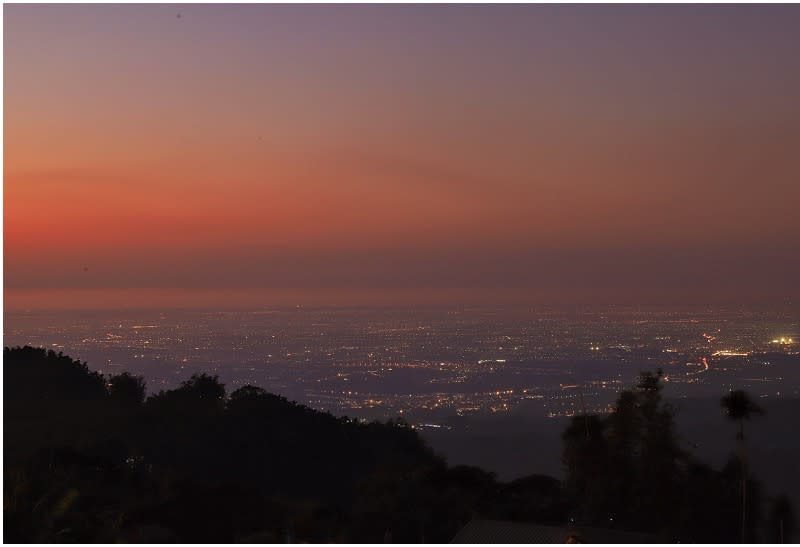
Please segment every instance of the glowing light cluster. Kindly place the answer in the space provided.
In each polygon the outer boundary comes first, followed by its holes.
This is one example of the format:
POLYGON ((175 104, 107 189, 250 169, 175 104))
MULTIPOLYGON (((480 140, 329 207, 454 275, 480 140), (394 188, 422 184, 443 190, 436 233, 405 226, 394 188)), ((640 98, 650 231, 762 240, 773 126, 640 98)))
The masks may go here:
POLYGON ((720 350, 713 353, 712 356, 747 356, 751 353, 747 352, 744 352, 732 350, 720 350))

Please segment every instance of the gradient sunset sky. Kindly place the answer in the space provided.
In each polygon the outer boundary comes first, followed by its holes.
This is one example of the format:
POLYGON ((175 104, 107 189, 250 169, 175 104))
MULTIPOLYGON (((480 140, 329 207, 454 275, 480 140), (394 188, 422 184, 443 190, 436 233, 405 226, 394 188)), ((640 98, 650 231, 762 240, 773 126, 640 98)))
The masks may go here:
POLYGON ((729 304, 798 302, 800 282, 800 5, 732 6, 538 5, 528 6, 4 5, 4 279, 6 308, 407 304, 612 303, 729 304))

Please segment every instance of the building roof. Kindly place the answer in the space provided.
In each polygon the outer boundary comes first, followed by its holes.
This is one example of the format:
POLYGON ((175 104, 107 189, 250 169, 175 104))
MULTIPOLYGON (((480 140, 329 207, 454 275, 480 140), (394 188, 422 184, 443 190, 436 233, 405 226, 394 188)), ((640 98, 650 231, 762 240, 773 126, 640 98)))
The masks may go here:
POLYGON ((656 543, 661 542, 654 536, 644 534, 615 530, 584 527, 562 527, 506 521, 486 520, 473 520, 461 529, 450 543, 472 544, 490 543, 561 543, 610 543, 617 544, 640 543, 656 543))

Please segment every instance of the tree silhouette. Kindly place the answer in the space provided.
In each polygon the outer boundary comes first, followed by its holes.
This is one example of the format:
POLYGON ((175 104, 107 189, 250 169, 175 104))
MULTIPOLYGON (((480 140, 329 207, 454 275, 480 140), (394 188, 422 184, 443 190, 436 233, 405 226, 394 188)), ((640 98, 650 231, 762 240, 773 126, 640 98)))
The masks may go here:
POLYGON ((768 536, 767 541, 774 543, 791 543, 795 530, 796 524, 795 517, 791 501, 786 495, 781 495, 772 500, 769 512, 768 529, 768 536))
POLYGON ((496 518, 541 518, 555 514, 550 506, 559 500, 557 479, 543 479, 515 484, 507 491, 515 501, 500 503, 497 496, 502 487, 492 474, 474 467, 448 467, 404 420, 365 423, 320 412, 254 386, 244 386, 226 397, 225 387, 216 376, 196 374, 174 389, 163 391, 144 400, 144 380, 126 373, 108 377, 90 370, 85 363, 39 348, 12 348, 4 352, 5 401, 4 522, 7 539, 17 542, 87 542, 210 541, 230 543, 250 539, 277 541, 286 537, 310 542, 380 541, 390 529, 396 540, 448 542, 472 516, 490 515, 496 518))
POLYGON ((140 405, 144 402, 146 387, 144 379, 141 377, 132 375, 126 371, 121 374, 109 376, 107 385, 108 393, 111 400, 125 406, 136 406, 140 405))
POLYGON ((593 520, 593 517, 605 509, 608 501, 608 485, 604 479, 608 476, 608 442, 605 435, 606 422, 599 417, 593 415, 586 417, 573 417, 569 425, 562 435, 563 448, 562 461, 567 468, 566 488, 570 496, 576 500, 574 507, 580 520, 593 520))
POLYGON ((192 375, 188 380, 184 381, 178 389, 161 392, 147 400, 147 405, 158 412, 164 412, 171 415, 189 417, 208 416, 221 413, 225 405, 225 387, 219 380, 218 376, 202 373, 192 375))
MULTIPOLYGON (((727 541, 737 513, 738 461, 719 472, 691 461, 678 450, 672 408, 661 399, 661 374, 643 373, 635 387, 621 393, 610 416, 576 417, 563 434, 566 481, 534 474, 505 484, 485 470, 466 466, 451 467, 428 447, 416 430, 403 420, 366 423, 318 411, 254 386, 241 387, 226 397, 225 387, 216 376, 196 374, 181 384, 144 400, 144 380, 127 374, 107 377, 64 355, 33 348, 12 348, 4 351, 5 408, 4 425, 4 531, 9 542, 199 542, 279 541, 286 538, 307 542, 379 542, 383 540, 448 542, 472 518, 530 521, 562 525, 572 515, 584 525, 615 526, 630 530, 670 532, 670 537, 699 541, 727 541)), ((788 538, 794 525, 789 509, 775 505, 771 523, 782 523, 788 538)), ((748 497, 748 522, 757 523, 758 491, 752 481, 748 497)))
POLYGON ((102 399, 106 394, 105 382, 103 376, 96 372, 90 371, 86 363, 71 358, 59 352, 26 346, 20 348, 4 349, 3 364, 4 379, 7 383, 4 389, 4 401, 13 401, 33 402, 46 405, 57 405, 67 400, 92 401, 102 399))
POLYGON ((737 422, 738 426, 737 438, 740 452, 741 474, 741 494, 742 502, 741 525, 741 542, 746 544, 747 500, 747 470, 744 425, 745 421, 753 417, 764 413, 763 409, 751 400, 750 396, 744 390, 733 390, 727 395, 723 396, 720 402, 726 414, 730 420, 737 422))

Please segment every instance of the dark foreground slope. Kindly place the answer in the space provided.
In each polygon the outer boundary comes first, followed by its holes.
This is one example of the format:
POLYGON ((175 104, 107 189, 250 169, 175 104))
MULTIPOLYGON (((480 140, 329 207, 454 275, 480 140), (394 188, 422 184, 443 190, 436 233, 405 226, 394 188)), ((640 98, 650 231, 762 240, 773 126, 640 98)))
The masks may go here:
POLYGON ((492 475, 472 466, 447 467, 404 422, 364 423, 319 412, 248 385, 228 395, 215 377, 196 375, 177 389, 146 398, 142 379, 125 374, 108 378, 89 370, 85 364, 51 351, 27 347, 4 350, 4 540, 12 542, 165 542, 311 541, 394 542, 449 541, 472 516, 560 523, 568 519, 558 480, 538 475, 507 484, 498 483, 492 475))
POLYGON ((564 481, 536 474, 505 483, 478 467, 448 466, 402 421, 364 423, 307 408, 248 385, 228 395, 215 376, 196 375, 176 389, 146 398, 143 379, 125 374, 109 377, 90 371, 85 364, 51 351, 27 347, 4 350, 4 539, 9 542, 387 542, 448 542, 471 519, 505 520, 639 532, 668 541, 719 543, 745 541, 793 539, 795 521, 789 497, 765 494, 751 465, 746 473, 736 452, 712 466, 704 463, 677 433, 676 408, 663 397, 662 373, 642 373, 637 386, 621 392, 610 415, 571 418, 560 436, 564 481), (746 519, 742 519, 741 486, 746 483, 746 519))

